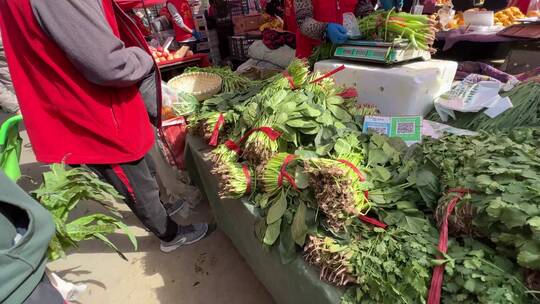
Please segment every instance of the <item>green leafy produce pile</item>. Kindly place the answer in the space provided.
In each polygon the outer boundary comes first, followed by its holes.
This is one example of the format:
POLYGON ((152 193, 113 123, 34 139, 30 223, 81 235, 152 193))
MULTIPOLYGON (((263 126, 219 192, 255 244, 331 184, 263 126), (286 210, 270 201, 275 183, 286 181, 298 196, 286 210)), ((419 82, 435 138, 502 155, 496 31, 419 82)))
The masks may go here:
POLYGON ((533 129, 520 129, 510 133, 481 134, 477 137, 448 136, 437 141, 427 140, 423 144, 407 147, 402 140, 374 134, 361 134, 363 115, 375 113, 377 109, 356 106, 354 101, 339 96, 345 89, 338 87, 329 77, 320 81, 319 76, 309 72, 305 62, 295 60, 285 72, 264 83, 252 83, 245 91, 220 95, 206 101, 197 116, 225 113, 227 125, 220 137, 220 144, 210 154, 214 174, 220 183, 221 198, 248 197, 261 215, 253 230, 263 245, 278 250, 284 263, 294 260, 301 251, 307 262, 319 269, 321 279, 335 285, 348 287, 342 303, 426 303, 434 265, 445 265, 442 298, 443 303, 535 303, 539 301, 529 289, 538 286, 538 224, 540 200, 539 130, 533 129), (450 219, 451 233, 449 251, 444 255, 437 250, 440 213, 452 194, 450 188, 466 188, 471 191, 458 205, 455 216, 450 219), (247 183, 245 166, 249 167, 251 183, 247 183))
MULTIPOLYGON (((442 189, 461 188, 469 189, 470 193, 462 199, 450 221, 451 231, 456 235, 485 237, 495 244, 499 252, 516 259, 520 266, 536 270, 540 268, 540 129, 516 129, 509 132, 500 132, 493 134, 484 133, 476 137, 447 137, 437 141, 429 141, 424 144, 424 152, 432 172, 441 172, 439 182, 442 189)), ((447 191, 438 201, 427 200, 428 205, 434 206, 440 204, 436 208, 436 218, 440 220, 452 193, 447 191)))

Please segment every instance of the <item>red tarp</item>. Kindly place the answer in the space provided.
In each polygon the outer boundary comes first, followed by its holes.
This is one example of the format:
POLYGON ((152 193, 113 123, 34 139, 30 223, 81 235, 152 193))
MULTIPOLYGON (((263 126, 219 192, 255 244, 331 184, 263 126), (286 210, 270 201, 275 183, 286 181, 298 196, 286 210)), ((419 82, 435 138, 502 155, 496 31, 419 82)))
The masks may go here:
POLYGON ((125 10, 129 9, 146 7, 156 5, 163 4, 167 1, 165 0, 143 0, 145 1, 139 0, 115 0, 120 6, 121 8, 125 10))

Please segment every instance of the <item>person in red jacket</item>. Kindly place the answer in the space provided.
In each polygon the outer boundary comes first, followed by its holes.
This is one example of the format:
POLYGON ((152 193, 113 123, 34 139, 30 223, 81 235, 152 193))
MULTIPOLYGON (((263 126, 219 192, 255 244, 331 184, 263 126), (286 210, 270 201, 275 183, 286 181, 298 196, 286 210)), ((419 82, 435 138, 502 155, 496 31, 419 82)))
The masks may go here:
POLYGON ((312 53, 314 48, 327 38, 334 43, 342 43, 346 41, 347 37, 345 28, 342 26, 344 13, 353 13, 357 16, 363 16, 373 11, 373 6, 369 0, 294 0, 294 5, 297 24, 298 28, 297 33, 297 41, 296 56, 299 58, 308 58, 312 53))
POLYGON ((284 14, 285 28, 286 30, 291 32, 296 33, 298 28, 296 20, 294 4, 294 0, 284 0, 284 14))
POLYGON ((200 33, 196 31, 195 24, 191 8, 187 0, 168 0, 166 6, 172 19, 173 26, 175 33, 177 42, 189 42, 202 39, 200 33))
POLYGON ((145 41, 135 24, 112 0, 67 1, 63 0, 0 0, 0 27, 8 64, 28 134, 37 160, 46 163, 65 163, 71 165, 86 165, 113 185, 125 198, 127 204, 144 225, 160 239, 162 251, 169 252, 179 247, 202 239, 209 229, 207 224, 180 226, 171 219, 160 201, 158 185, 154 176, 152 162, 147 154, 155 142, 154 133, 149 117, 160 127, 161 98, 160 77, 145 41), (144 101, 149 104, 148 111, 144 101))

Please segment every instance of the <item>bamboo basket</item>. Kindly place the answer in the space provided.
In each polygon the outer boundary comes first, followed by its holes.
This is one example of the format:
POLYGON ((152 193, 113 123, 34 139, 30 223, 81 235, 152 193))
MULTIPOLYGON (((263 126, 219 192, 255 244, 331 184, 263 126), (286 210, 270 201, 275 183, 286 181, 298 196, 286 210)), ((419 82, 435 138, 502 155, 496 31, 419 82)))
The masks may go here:
POLYGON ((202 101, 212 97, 220 92, 222 88, 222 80, 219 75, 203 72, 193 72, 180 75, 173 78, 166 84, 175 91, 181 91, 193 95, 198 101, 202 101))

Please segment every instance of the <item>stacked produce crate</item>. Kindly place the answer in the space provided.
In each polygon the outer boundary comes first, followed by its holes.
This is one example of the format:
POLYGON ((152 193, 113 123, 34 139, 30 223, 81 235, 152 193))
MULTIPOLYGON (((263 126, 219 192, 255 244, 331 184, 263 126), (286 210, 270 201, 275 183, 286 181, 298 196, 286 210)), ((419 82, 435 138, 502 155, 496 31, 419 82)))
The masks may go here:
POLYGON ((195 22, 197 29, 201 34, 202 37, 200 41, 197 42, 196 49, 197 53, 209 53, 209 57, 212 63, 216 65, 221 62, 221 58, 219 50, 219 42, 216 30, 209 30, 205 15, 204 14, 204 10, 200 10, 200 13, 194 15, 195 22))

